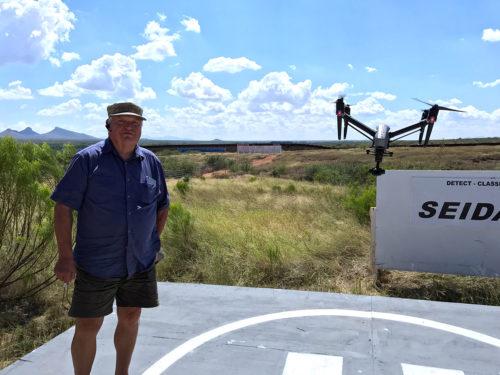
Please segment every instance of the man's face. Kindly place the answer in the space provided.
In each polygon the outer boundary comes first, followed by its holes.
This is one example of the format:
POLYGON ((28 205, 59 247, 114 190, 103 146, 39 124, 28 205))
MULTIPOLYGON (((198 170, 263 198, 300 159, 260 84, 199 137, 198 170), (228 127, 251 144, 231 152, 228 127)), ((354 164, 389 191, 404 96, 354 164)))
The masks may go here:
POLYGON ((111 122, 109 132, 109 136, 114 144, 137 144, 141 136, 142 124, 143 120, 138 117, 126 115, 121 116, 115 116, 111 117, 111 122))

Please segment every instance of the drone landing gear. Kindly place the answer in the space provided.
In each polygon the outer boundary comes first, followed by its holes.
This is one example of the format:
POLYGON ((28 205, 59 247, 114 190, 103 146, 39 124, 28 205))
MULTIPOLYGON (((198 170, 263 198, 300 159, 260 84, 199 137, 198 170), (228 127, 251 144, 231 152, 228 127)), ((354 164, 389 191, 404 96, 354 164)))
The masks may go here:
POLYGON ((377 161, 375 167, 369 170, 371 174, 375 176, 379 176, 385 173, 385 170, 381 168, 380 167, 380 161, 377 161))
POLYGON ((382 162, 383 156, 391 156, 394 154, 391 152, 389 152, 382 148, 378 148, 374 150, 375 151, 371 150, 370 149, 366 150, 367 154, 375 154, 375 158, 376 166, 368 171, 375 176, 379 176, 385 173, 384 169, 380 168, 380 163, 382 162))
POLYGON ((371 168, 369 171, 372 175, 377 176, 379 176, 385 174, 385 170, 376 166, 378 167, 371 168))

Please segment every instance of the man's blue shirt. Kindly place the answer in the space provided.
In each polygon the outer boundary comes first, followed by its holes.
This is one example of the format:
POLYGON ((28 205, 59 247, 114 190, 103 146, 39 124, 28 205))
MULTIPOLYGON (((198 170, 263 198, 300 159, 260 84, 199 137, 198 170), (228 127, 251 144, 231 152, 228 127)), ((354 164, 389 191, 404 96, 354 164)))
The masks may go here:
POLYGON ((104 278, 129 277, 136 273, 148 270, 152 267, 160 247, 160 241, 156 226, 157 212, 169 206, 169 196, 161 163, 153 153, 138 146, 129 160, 123 162, 109 138, 79 151, 73 158, 64 176, 56 187, 50 198, 54 200, 78 211, 76 242, 73 252, 77 266, 94 276, 104 278))

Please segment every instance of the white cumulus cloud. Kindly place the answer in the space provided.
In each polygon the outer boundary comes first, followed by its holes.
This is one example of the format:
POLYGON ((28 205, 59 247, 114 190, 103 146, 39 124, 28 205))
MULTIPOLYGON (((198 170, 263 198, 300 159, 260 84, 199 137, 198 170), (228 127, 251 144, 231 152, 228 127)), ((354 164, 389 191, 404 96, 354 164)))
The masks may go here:
POLYGON ((48 108, 46 108, 41 110, 37 112, 38 115, 51 117, 58 116, 76 114, 74 113, 79 112, 83 109, 81 103, 79 99, 72 99, 68 101, 48 108))
POLYGON ((143 35, 148 42, 145 44, 133 47, 138 51, 131 57, 140 60, 144 60, 163 61, 167 56, 169 57, 176 56, 176 54, 173 42, 179 39, 180 35, 176 33, 171 35, 168 33, 170 29, 161 27, 159 23, 155 21, 150 21, 146 26, 143 35))
POLYGON ((29 99, 34 99, 31 93, 31 89, 22 86, 22 81, 17 80, 9 83, 7 89, 0 88, 0 100, 8 100, 29 99))
POLYGON ((495 29, 489 28, 483 30, 482 39, 483 41, 494 42, 499 42, 500 40, 500 29, 495 29))
POLYGON ((385 108, 378 102, 378 100, 373 97, 369 97, 362 100, 351 106, 351 113, 355 116, 359 114, 367 114, 372 115, 384 112, 385 108))
POLYGON ((422 111, 414 109, 406 109, 395 111, 386 110, 382 113, 376 119, 368 121, 367 124, 369 124, 376 128, 378 124, 382 123, 390 126, 392 130, 396 130, 404 127, 409 125, 417 123, 421 119, 422 111))
POLYGON ((262 67, 255 62, 245 57, 234 58, 222 57, 217 57, 209 60, 203 67, 203 71, 214 72, 218 72, 237 73, 242 71, 246 69, 253 70, 258 70, 262 67))
POLYGON ((205 77, 202 73, 196 72, 192 72, 189 76, 184 79, 176 77, 173 78, 171 82, 171 88, 167 91, 172 95, 176 95, 190 99, 199 100, 226 101, 232 98, 231 92, 228 90, 218 86, 209 79, 205 77))
POLYGON ((65 62, 67 62, 75 60, 80 60, 80 56, 78 53, 72 52, 64 52, 61 57, 61 59, 65 62))
POLYGON ((165 14, 158 12, 157 11, 157 15, 160 21, 162 22, 166 20, 167 16, 165 14))
POLYGON ((201 31, 201 29, 198 20, 194 18, 190 17, 185 17, 181 22, 182 25, 184 26, 186 31, 191 31, 196 33, 200 33, 201 31))
POLYGON ((0 2, 0 57, 0 65, 7 63, 32 63, 42 60, 47 60, 56 52, 56 48, 59 43, 68 41, 70 32, 74 28, 75 16, 61 0, 8 0, 0 2))
POLYGON ((377 71, 378 70, 374 67, 366 66, 365 69, 368 73, 372 73, 377 71))
POLYGON ((324 89, 320 86, 316 89, 314 90, 313 95, 315 97, 320 97, 329 100, 336 99, 339 95, 344 93, 344 92, 352 86, 349 83, 345 82, 341 83, 335 83, 333 84, 329 87, 324 89))
POLYGON ((450 107, 456 107, 463 103, 462 102, 460 99, 456 98, 452 98, 450 99, 442 99, 432 100, 428 100, 429 103, 436 104, 443 106, 450 107))
POLYGON ((498 79, 496 80, 488 83, 484 83, 481 81, 474 81, 473 84, 474 86, 482 88, 490 88, 500 85, 500 79, 498 79))
POLYGON ((54 66, 59 67, 61 66, 61 63, 59 59, 55 57, 49 57, 49 59, 48 59, 50 63, 54 66))
POLYGON ((100 120, 102 123, 102 119, 107 117, 107 106, 112 103, 99 103, 99 104, 91 102, 88 102, 83 105, 82 109, 86 111, 87 112, 84 117, 87 119, 99 122, 100 120))
POLYGON ((311 95, 311 80, 306 80, 296 84, 292 83, 289 75, 285 72, 271 72, 258 81, 254 80, 249 83, 248 87, 241 92, 238 96, 238 100, 231 104, 232 108, 239 111, 247 109, 252 112, 271 111, 285 112, 300 108, 305 105, 311 95))
POLYGON ((354 68, 354 66, 353 65, 349 63, 348 65, 347 63, 348 68, 351 70, 355 69, 354 68))
POLYGON ((384 100, 391 101, 395 100, 397 97, 396 95, 388 93, 381 92, 379 91, 374 91, 376 92, 371 92, 365 93, 368 95, 376 99, 380 99, 384 100))
POLYGON ((79 66, 72 74, 71 79, 62 83, 56 82, 54 85, 38 91, 41 95, 49 96, 62 97, 67 95, 75 97, 85 94, 93 94, 104 99, 111 98, 134 99, 139 101, 156 98, 156 95, 152 88, 146 87, 142 87, 141 78, 141 73, 138 69, 135 60, 127 56, 117 53, 113 55, 105 55, 93 61, 89 64, 79 66))
POLYGON ((362 92, 350 93, 348 96, 351 98, 362 96, 364 96, 371 97, 375 99, 382 100, 392 101, 396 99, 397 97, 396 95, 379 91, 374 91, 372 92, 362 92))

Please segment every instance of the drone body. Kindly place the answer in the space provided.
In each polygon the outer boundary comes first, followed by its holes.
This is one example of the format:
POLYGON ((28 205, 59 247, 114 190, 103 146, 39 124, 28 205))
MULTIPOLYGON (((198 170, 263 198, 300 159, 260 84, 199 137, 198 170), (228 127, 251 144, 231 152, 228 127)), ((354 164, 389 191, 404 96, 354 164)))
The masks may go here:
POLYGON ((424 110, 422 114, 421 120, 417 123, 392 132, 390 131, 390 127, 384 124, 379 125, 376 131, 352 117, 351 118, 350 106, 344 103, 343 97, 339 97, 336 101, 336 110, 338 130, 338 139, 341 140, 342 119, 344 123, 343 135, 345 140, 347 135, 347 129, 349 126, 373 142, 370 148, 366 150, 367 154, 373 154, 375 157, 376 166, 370 170, 371 173, 378 176, 385 172, 380 166, 384 156, 392 156, 393 153, 387 151, 391 142, 419 131, 419 145, 422 145, 422 140, 426 126, 427 130, 425 137, 424 146, 428 144, 433 128, 438 116, 439 110, 445 110, 459 112, 465 112, 424 102, 422 102, 431 106, 431 108, 424 110))

